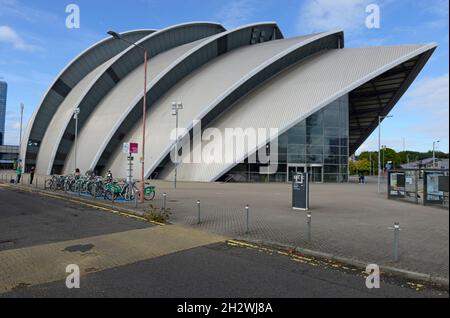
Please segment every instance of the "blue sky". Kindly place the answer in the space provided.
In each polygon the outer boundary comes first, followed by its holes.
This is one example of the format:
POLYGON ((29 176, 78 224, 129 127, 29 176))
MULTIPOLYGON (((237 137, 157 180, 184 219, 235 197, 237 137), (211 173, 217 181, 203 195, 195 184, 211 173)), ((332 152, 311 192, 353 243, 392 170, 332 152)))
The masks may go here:
MULTIPOLYGON (((0 74, 9 84, 7 111, 7 124, 6 143, 18 145, 19 109, 20 102, 26 103, 25 122, 27 122, 54 78, 68 62, 89 46, 105 37, 105 32, 111 29, 121 31, 144 28, 161 28, 187 21, 216 21, 228 28, 259 21, 277 21, 286 37, 339 28, 346 30, 346 47, 353 47, 438 42, 439 48, 417 80, 392 113, 395 117, 386 121, 383 127, 383 145, 402 151, 404 138, 408 150, 426 151, 431 149, 433 141, 441 139, 440 150, 448 152, 449 148, 449 6, 447 0, 429 0, 425 1, 405 0, 210 0, 129 0, 125 1, 97 0, 0 0, 0 74), (366 6, 373 3, 381 7, 381 29, 369 29, 365 27, 366 6), (71 3, 78 4, 81 12, 81 29, 66 29, 65 22, 67 15, 64 8, 71 3)), ((377 134, 373 134, 361 148, 375 150, 377 146, 377 134)))

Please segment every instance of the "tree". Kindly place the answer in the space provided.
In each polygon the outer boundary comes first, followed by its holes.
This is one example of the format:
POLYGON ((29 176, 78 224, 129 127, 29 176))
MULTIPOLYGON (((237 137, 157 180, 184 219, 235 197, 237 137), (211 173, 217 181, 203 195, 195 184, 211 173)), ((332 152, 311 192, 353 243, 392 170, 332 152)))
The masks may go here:
POLYGON ((363 159, 362 160, 354 161, 350 161, 349 166, 351 175, 355 175, 361 173, 365 175, 368 175, 370 172, 370 164, 369 160, 363 159))

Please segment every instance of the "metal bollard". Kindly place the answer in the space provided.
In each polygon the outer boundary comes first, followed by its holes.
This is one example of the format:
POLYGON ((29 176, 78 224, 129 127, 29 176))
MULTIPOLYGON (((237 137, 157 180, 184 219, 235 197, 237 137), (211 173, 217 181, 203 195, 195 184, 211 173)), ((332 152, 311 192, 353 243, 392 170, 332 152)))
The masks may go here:
POLYGON ((115 198, 115 196, 114 192, 110 195, 112 195, 111 204, 111 205, 114 209, 115 198))
POLYGON ((135 201, 134 199, 135 203, 134 201, 134 207, 137 208, 138 208, 138 197, 137 193, 135 193, 134 197, 135 201))
POLYGON ((246 213, 246 234, 249 234, 250 230, 249 232, 249 219, 250 209, 248 205, 245 207, 246 213))
POLYGON ((167 194, 165 193, 163 193, 163 211, 167 210, 166 209, 167 201, 167 194))
POLYGON ((313 213, 309 212, 307 214, 307 221, 308 229, 307 236, 308 242, 311 242, 312 240, 312 214, 313 213))
POLYGON ((201 222, 201 204, 200 200, 197 201, 198 213, 198 224, 202 223, 201 222))
POLYGON ((393 250, 394 258, 394 262, 398 262, 399 260, 399 252, 400 236, 400 232, 401 230, 400 225, 397 221, 394 225, 394 252, 393 250))

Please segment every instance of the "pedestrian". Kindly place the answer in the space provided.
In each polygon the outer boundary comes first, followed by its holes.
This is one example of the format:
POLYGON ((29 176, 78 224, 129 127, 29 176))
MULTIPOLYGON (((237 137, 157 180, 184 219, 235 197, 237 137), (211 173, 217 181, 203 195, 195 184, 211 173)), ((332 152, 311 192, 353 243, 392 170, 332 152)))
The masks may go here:
POLYGON ((105 178, 108 183, 114 182, 113 181, 113 176, 111 170, 109 170, 107 175, 106 178, 105 178))
POLYGON ((81 177, 81 173, 79 168, 78 167, 75 171, 75 179, 77 180, 81 177))
POLYGON ((35 167, 33 166, 30 171, 30 185, 34 185, 33 184, 35 173, 35 167))
POLYGON ((22 162, 20 159, 17 164, 16 172, 17 176, 17 184, 19 184, 21 180, 22 172, 22 162))

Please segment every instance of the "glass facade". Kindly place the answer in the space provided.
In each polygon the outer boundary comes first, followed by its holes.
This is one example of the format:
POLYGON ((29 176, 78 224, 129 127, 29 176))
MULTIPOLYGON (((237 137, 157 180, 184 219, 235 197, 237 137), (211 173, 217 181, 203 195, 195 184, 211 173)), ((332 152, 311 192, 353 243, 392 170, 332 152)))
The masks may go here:
POLYGON ((221 181, 236 182, 290 182, 294 173, 308 171, 312 182, 320 183, 327 182, 339 183, 348 181, 349 135, 349 101, 348 96, 344 96, 301 122, 279 137, 278 158, 278 171, 274 174, 260 174, 260 164, 247 164, 248 160, 237 166, 222 178, 221 181))
POLYGON ((0 145, 4 144, 5 125, 6 115, 6 110, 7 90, 7 83, 0 81, 0 145))

